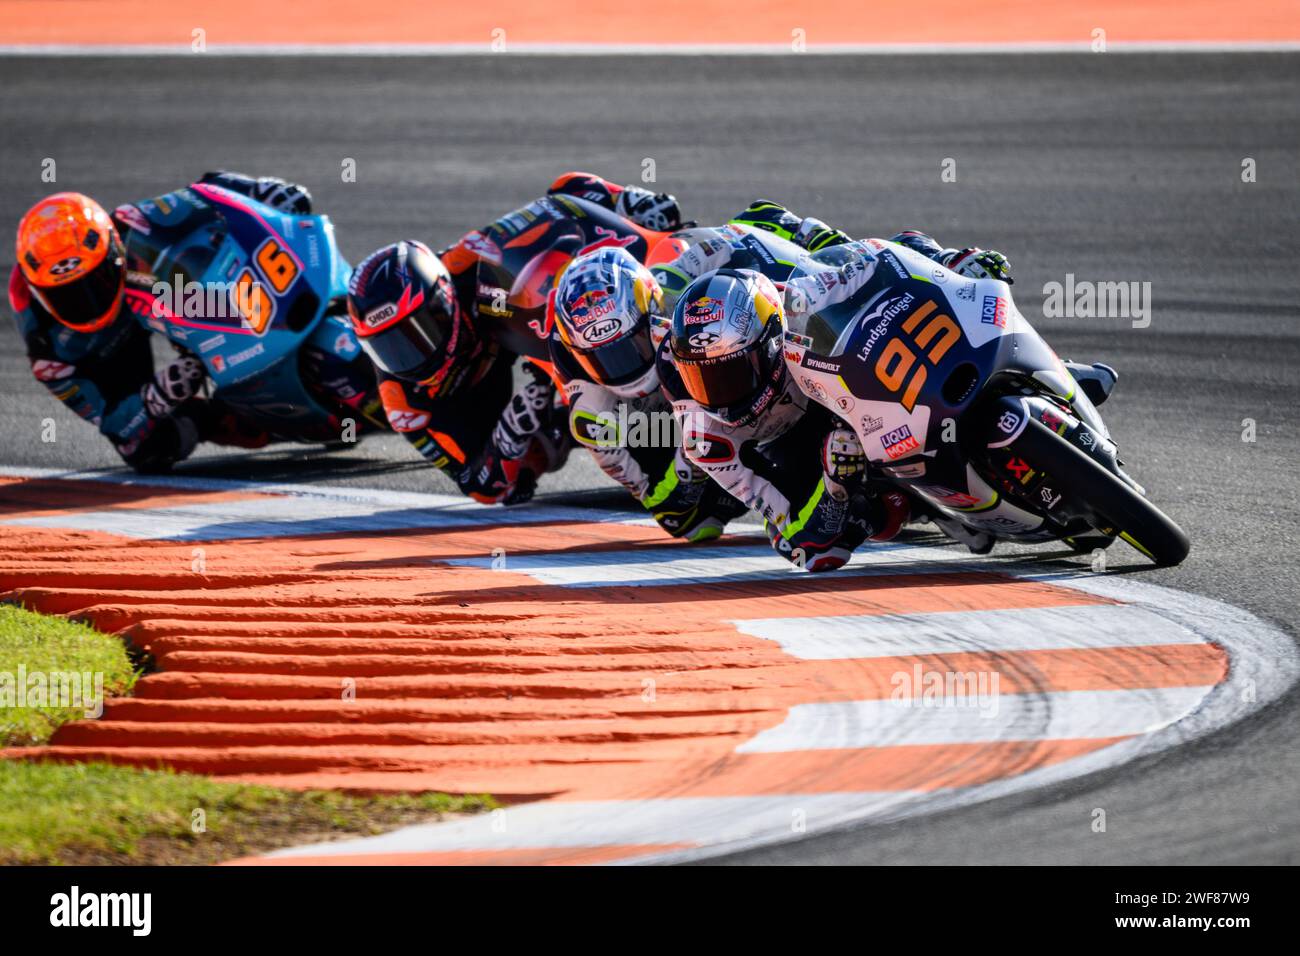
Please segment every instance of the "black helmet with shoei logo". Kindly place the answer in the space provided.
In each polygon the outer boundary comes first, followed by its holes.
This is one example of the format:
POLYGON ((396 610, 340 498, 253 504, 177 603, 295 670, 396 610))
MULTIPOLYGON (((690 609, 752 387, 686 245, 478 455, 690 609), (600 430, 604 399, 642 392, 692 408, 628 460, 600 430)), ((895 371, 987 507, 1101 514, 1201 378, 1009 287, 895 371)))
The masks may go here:
POLYGON ((727 424, 740 424, 762 413, 780 394, 786 372, 782 349, 782 299, 773 282, 762 274, 748 270, 721 269, 697 278, 682 293, 673 312, 670 334, 670 348, 677 371, 688 394, 712 416, 727 424))
POLYGON ((623 247, 605 247, 578 257, 563 271, 554 299, 556 327, 561 341, 592 380, 624 398, 643 397, 659 388, 655 363, 656 343, 654 323, 664 323, 662 291, 650 272, 623 247))
POLYGON ((438 257, 422 242, 406 240, 378 249, 356 267, 349 283, 348 312, 360 344, 378 368, 392 376, 426 386, 432 395, 452 391, 465 371, 465 363, 477 353, 480 343, 474 328, 460 308, 450 274, 438 257))

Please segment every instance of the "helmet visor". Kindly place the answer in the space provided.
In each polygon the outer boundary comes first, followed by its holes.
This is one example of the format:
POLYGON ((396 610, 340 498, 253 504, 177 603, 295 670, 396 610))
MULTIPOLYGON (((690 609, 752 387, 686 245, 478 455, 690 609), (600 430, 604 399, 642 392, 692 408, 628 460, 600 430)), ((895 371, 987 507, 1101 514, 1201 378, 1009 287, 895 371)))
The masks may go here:
POLYGON ((608 344, 591 350, 571 349, 571 353, 579 364, 595 382, 605 385, 618 386, 635 380, 645 374, 654 362, 655 352, 648 329, 643 327, 608 344))
POLYGON ((688 393, 699 404, 711 410, 747 406, 762 389, 768 378, 763 340, 742 351, 718 358, 685 359, 675 355, 674 363, 688 393))
POLYGON ((122 298, 126 271, 118 250, 112 248, 102 261, 87 273, 76 280, 55 286, 31 286, 32 290, 45 309, 63 325, 81 332, 95 331, 105 326, 115 317, 122 298))
POLYGON ((362 334, 364 323, 358 323, 358 339, 363 348, 378 367, 395 377, 416 381, 428 376, 441 364, 446 355, 449 338, 454 338, 453 328, 456 323, 443 306, 440 295, 429 295, 412 313, 369 334, 362 334))

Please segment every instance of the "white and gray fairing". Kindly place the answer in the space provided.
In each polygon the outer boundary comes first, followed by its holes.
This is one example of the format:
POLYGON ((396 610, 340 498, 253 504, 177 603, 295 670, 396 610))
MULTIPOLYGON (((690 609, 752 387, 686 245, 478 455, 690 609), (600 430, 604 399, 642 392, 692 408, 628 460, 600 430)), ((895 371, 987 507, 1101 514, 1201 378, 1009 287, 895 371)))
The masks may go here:
POLYGON ((997 279, 967 279, 906 246, 871 238, 805 255, 786 283, 785 360, 792 378, 803 392, 852 426, 875 467, 967 526, 1012 538, 1047 537, 1042 518, 1003 499, 961 455, 954 430, 985 384, 995 375, 1007 374, 1071 404, 1080 417, 1106 436, 1100 416, 1061 362, 1016 307, 1007 284, 997 279))

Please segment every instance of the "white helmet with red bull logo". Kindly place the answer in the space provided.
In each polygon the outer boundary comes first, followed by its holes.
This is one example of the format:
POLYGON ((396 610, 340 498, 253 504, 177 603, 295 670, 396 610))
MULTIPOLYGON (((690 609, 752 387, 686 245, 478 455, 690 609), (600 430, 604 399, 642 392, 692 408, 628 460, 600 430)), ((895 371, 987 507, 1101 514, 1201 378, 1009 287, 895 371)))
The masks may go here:
POLYGON ((786 383, 786 368, 782 351, 782 298, 772 281, 760 273, 748 270, 720 269, 697 279, 682 292, 672 315, 670 345, 674 363, 687 393, 711 416, 727 424, 740 424, 752 421, 778 399, 786 383))
POLYGON ((665 322, 662 291, 650 272, 623 247, 605 247, 579 257, 566 268, 557 287, 555 302, 556 327, 561 341, 591 379, 623 398, 643 397, 660 387, 654 362, 656 350, 665 322))

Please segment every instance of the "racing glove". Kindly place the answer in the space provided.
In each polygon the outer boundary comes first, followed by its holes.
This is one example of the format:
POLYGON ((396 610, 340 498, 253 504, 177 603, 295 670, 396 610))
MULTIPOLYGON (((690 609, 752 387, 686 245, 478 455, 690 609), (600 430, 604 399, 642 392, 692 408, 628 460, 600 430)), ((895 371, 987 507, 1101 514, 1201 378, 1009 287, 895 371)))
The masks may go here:
POLYGON ((820 219, 813 217, 802 218, 782 205, 766 199, 757 199, 731 221, 760 228, 791 240, 809 251, 817 251, 826 247, 852 241, 848 234, 829 226, 820 219))
POLYGON ((202 387, 206 377, 205 369, 199 360, 187 355, 175 360, 157 372, 153 381, 146 384, 141 391, 141 398, 150 417, 157 419, 169 417, 178 406, 196 396, 202 387))
POLYGON ((891 486, 868 480, 868 461, 858 436, 850 427, 842 425, 829 432, 824 440, 822 460, 825 487, 832 497, 849 505, 845 538, 854 548, 865 540, 886 541, 894 538, 911 515, 910 502, 906 495, 891 486))
POLYGON ((617 198, 616 211, 620 214, 649 229, 666 232, 682 228, 682 213, 677 199, 672 195, 665 193, 652 194, 649 190, 635 186, 626 186, 617 198))
POLYGON ((275 177, 260 177, 255 179, 240 173, 225 171, 212 171, 204 174, 200 182, 215 184, 235 191, 285 212, 300 215, 309 215, 312 210, 312 197, 306 187, 275 177))
POLYGON ((823 440, 822 462, 826 489, 836 500, 847 501, 849 497, 849 486, 861 481, 866 471, 867 463, 866 454, 856 433, 846 425, 831 430, 823 440))
POLYGON ((977 247, 968 247, 960 250, 945 250, 938 260, 942 264, 963 276, 976 279, 989 278, 997 279, 1010 284, 1014 283, 1009 262, 1005 255, 993 250, 984 250, 977 247))
POLYGON ((814 217, 807 217, 801 221, 793 236, 795 243, 810 251, 815 252, 827 247, 839 245, 853 240, 847 233, 829 226, 824 222, 814 217))
POLYGON ((789 561, 811 572, 830 571, 843 566, 850 558, 853 550, 863 539, 849 523, 850 505, 848 501, 839 501, 826 491, 824 483, 820 481, 808 503, 801 508, 792 510, 792 514, 807 515, 796 523, 788 524, 783 532, 770 521, 764 520, 764 528, 775 551, 789 561))
POLYGON ((143 439, 114 445, 124 462, 139 474, 157 474, 165 472, 175 463, 188 457, 196 447, 200 438, 198 425, 186 415, 177 415, 156 420, 151 430, 143 439))
POLYGON ((682 449, 678 448, 668 471, 660 485, 648 492, 642 499, 642 503, 662 528, 672 536, 693 542, 719 537, 728 521, 745 514, 748 509, 714 482, 709 476, 686 458, 682 449), (665 485, 669 490, 660 492, 665 485))

